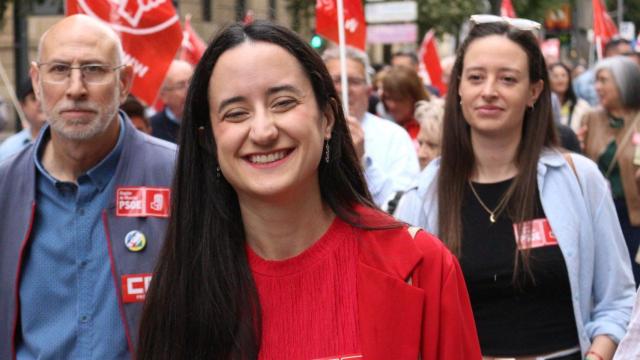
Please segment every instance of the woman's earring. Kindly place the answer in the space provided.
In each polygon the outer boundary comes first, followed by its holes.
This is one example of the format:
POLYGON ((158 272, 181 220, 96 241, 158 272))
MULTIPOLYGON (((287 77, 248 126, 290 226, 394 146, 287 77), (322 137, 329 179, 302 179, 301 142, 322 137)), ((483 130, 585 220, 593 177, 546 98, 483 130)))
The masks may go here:
POLYGON ((221 177, 221 170, 219 166, 216 166, 216 175, 217 179, 220 179, 221 177))
POLYGON ((325 155, 325 162, 328 163, 330 162, 330 149, 329 140, 328 138, 326 142, 325 155))

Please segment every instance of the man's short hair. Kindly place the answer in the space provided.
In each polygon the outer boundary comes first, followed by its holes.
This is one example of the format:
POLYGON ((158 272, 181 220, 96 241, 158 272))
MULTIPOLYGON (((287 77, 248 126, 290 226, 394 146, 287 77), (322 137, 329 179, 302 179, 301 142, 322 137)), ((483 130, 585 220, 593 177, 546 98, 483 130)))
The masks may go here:
POLYGON ((129 117, 137 116, 146 119, 145 107, 137 98, 132 95, 128 95, 127 99, 123 102, 119 109, 123 110, 129 117))
MULTIPOLYGON (((365 77, 367 85, 371 85, 371 78, 375 72, 374 71, 370 64, 368 56, 365 52, 352 47, 346 47, 345 55, 347 59, 353 60, 359 63, 364 67, 365 71, 365 77)), ((322 55, 322 60, 326 63, 331 60, 339 60, 340 58, 339 47, 333 47, 325 50, 322 55)))
POLYGON ((17 89, 17 97, 20 102, 23 103, 29 95, 34 94, 34 91, 30 77, 22 81, 20 88, 17 89))
MULTIPOLYGON (((616 50, 617 47, 622 44, 631 46, 631 42, 621 37, 615 36, 617 37, 614 37, 604 46, 603 53, 607 54, 613 50, 616 50)), ((622 55, 624 54, 619 54, 622 55)))
POLYGON ((398 51, 393 54, 391 59, 402 56, 410 58, 411 62, 415 65, 419 65, 419 61, 418 56, 415 51, 409 50, 401 50, 399 51, 398 51))

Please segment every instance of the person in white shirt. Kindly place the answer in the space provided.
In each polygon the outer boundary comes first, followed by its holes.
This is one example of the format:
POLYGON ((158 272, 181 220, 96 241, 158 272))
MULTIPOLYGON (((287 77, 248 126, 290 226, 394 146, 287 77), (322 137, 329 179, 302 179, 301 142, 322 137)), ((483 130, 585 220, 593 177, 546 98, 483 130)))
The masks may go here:
MULTIPOLYGON (((368 187, 376 205, 385 208, 388 201, 394 198, 397 193, 408 189, 419 172, 419 165, 415 148, 406 131, 396 124, 367 112, 369 95, 371 91, 370 69, 369 60, 365 53, 353 48, 346 48, 346 73, 348 81, 348 123, 354 145, 362 163, 368 187)), ((338 48, 330 48, 324 52, 323 59, 331 75, 338 94, 341 94, 340 64, 338 48)))

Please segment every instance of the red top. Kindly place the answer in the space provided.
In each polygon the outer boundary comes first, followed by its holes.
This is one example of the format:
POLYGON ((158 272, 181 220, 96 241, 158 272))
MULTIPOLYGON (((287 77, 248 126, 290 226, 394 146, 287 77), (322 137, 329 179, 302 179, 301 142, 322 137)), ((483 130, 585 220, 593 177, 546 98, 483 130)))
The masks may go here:
POLYGON ((402 124, 403 128, 407 131, 411 139, 415 149, 417 153, 419 149, 419 144, 417 140, 417 137, 420 130, 420 125, 417 120, 413 119, 402 124))
POLYGON ((311 247, 295 257, 281 261, 269 261, 261 258, 247 246, 249 262, 256 284, 262 311, 262 333, 260 359, 309 359, 342 357, 360 353, 356 280, 358 257, 358 238, 354 229, 336 217, 334 221, 325 234, 311 247))
POLYGON ((419 122, 415 119, 412 119, 402 124, 403 128, 409 133, 411 139, 414 140, 416 139, 418 134, 420 130, 420 126, 419 122))

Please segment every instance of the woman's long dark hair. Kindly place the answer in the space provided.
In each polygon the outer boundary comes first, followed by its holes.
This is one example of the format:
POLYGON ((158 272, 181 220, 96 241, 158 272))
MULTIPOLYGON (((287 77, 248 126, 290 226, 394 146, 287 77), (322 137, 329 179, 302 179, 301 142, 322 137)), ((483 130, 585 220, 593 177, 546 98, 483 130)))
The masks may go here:
POLYGON ((573 89, 571 70, 567 65, 561 62, 557 62, 547 66, 550 73, 554 68, 559 67, 563 69, 566 73, 568 78, 568 87, 563 97, 563 102, 560 104, 563 105, 567 101, 571 101, 570 109, 568 117, 570 122, 572 113, 577 101, 577 97, 573 89))
POLYGON ((259 21, 247 25, 235 24, 221 30, 208 47, 195 70, 187 97, 180 138, 180 146, 173 188, 171 216, 163 249, 147 297, 142 318, 137 359, 256 359, 260 348, 260 306, 254 281, 247 261, 245 237, 237 194, 228 182, 217 174, 216 146, 209 115, 209 82, 216 62, 224 52, 245 42, 260 41, 275 44, 286 50, 298 60, 310 80, 320 110, 335 119, 330 142, 331 155, 329 163, 319 163, 319 180, 322 199, 340 218, 352 224, 366 225, 366 219, 359 219, 353 206, 358 205, 373 207, 338 99, 332 80, 318 54, 293 32, 281 26, 259 21))
MULTIPOLYGON (((509 199, 508 213, 514 223, 519 223, 534 216, 537 202, 537 164, 543 148, 556 146, 557 140, 552 117, 549 81, 544 59, 537 42, 532 33, 515 29, 503 24, 492 23, 474 26, 458 51, 446 100, 441 158, 441 166, 438 177, 438 204, 439 208, 438 225, 440 237, 453 252, 460 256, 462 233, 461 211, 465 189, 477 162, 471 144, 470 129, 464 117, 460 103, 461 99, 458 92, 461 80, 465 54, 470 44, 479 39, 493 35, 503 35, 518 45, 528 55, 529 79, 532 84, 540 80, 544 81, 544 87, 533 108, 525 110, 521 141, 517 149, 515 161, 518 171, 507 192, 509 199)), ((525 251, 524 264, 528 265, 525 251)), ((516 267, 518 262, 518 255, 516 255, 516 267)))

